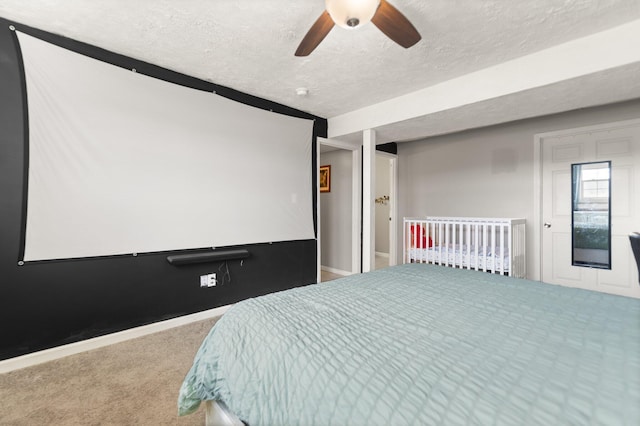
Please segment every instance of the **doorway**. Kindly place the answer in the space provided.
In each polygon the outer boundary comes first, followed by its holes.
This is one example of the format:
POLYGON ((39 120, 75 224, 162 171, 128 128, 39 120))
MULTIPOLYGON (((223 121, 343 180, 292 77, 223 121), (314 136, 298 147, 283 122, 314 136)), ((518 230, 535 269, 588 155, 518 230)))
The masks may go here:
POLYGON ((318 138, 317 154, 318 162, 317 166, 318 182, 320 182, 320 168, 324 171, 325 187, 321 190, 318 186, 317 193, 317 215, 318 219, 317 244, 318 259, 317 264, 317 283, 356 273, 361 271, 361 160, 361 147, 355 144, 332 139, 318 138))
POLYGON ((536 153, 540 164, 535 180, 539 182, 539 187, 537 215, 534 219, 534 230, 539 242, 540 263, 539 268, 541 280, 545 282, 640 298, 640 289, 637 270, 629 242, 629 233, 636 231, 640 223, 640 202, 637 190, 640 186, 640 120, 625 121, 543 134, 536 136, 536 153), (595 199, 605 194, 597 194, 598 179, 582 178, 578 183, 576 170, 593 168, 594 164, 610 164, 610 172, 606 172, 610 196, 610 221, 592 220, 591 216, 603 216, 586 213, 576 205, 585 203, 576 197, 585 197, 584 193, 576 190, 578 184, 588 184, 596 189, 589 204, 593 205, 595 199), (606 242, 610 261, 603 267, 593 264, 581 264, 575 260, 576 251, 585 251, 584 247, 591 251, 602 251, 601 240, 606 242), (609 238, 596 238, 600 234, 609 238))

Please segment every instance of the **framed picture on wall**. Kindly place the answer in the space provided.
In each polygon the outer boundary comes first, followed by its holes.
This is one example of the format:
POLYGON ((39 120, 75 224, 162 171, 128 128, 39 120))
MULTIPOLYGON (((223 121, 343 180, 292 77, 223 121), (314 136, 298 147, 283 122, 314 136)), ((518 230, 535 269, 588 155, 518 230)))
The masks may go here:
POLYGON ((331 182, 331 165, 324 165, 320 167, 319 179, 320 189, 320 193, 326 192, 330 192, 331 182))

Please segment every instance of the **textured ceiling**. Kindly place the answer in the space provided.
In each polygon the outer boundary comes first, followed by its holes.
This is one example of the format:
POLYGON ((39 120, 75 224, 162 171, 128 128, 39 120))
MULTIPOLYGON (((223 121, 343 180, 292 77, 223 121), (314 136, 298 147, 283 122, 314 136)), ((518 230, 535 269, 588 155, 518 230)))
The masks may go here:
MULTIPOLYGON (((390 0, 411 21, 424 39, 407 51, 393 43, 371 24, 351 31, 336 27, 310 56, 302 58, 293 55, 297 45, 324 8, 324 0, 0 0, 0 17, 59 34, 209 81, 329 118, 371 105, 553 46, 640 19, 640 0, 542 0, 528 1, 484 0, 390 0), (294 91, 299 87, 309 88, 309 96, 299 98, 294 91)), ((413 139, 433 131, 419 131, 425 121, 446 131, 447 126, 435 114, 433 118, 386 126, 381 130, 385 140, 413 139)), ((613 102, 629 98, 629 91, 615 98, 608 86, 623 86, 611 78, 629 78, 629 74, 606 73, 593 79, 603 96, 590 103, 613 102)), ((470 120, 458 126, 469 127, 490 122, 477 115, 486 109, 489 115, 499 115, 505 110, 494 105, 489 108, 471 108, 459 112, 470 120)), ((565 97, 567 88, 545 88, 547 98, 565 97)), ((557 104, 557 109, 583 107, 588 105, 564 101, 557 104)))

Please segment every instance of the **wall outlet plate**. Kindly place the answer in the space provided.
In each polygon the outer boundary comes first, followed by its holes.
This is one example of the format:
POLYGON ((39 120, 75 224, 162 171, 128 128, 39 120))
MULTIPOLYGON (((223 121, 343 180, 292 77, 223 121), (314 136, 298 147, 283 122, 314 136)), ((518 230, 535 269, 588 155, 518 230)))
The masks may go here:
POLYGON ((200 276, 200 287, 211 287, 216 286, 217 282, 217 277, 216 273, 213 273, 209 274, 200 276))

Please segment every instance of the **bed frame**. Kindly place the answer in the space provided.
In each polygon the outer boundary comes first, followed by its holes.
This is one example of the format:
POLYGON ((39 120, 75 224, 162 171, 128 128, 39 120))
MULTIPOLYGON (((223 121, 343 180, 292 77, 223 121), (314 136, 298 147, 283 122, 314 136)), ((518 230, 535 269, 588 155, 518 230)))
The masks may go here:
POLYGON ((204 401, 205 411, 205 426, 245 426, 243 422, 228 409, 225 404, 219 401, 210 400, 204 401))
POLYGON ((507 275, 524 279, 526 275, 525 236, 525 219, 516 218, 425 217, 427 218, 404 218, 403 247, 403 263, 428 263, 507 275))

